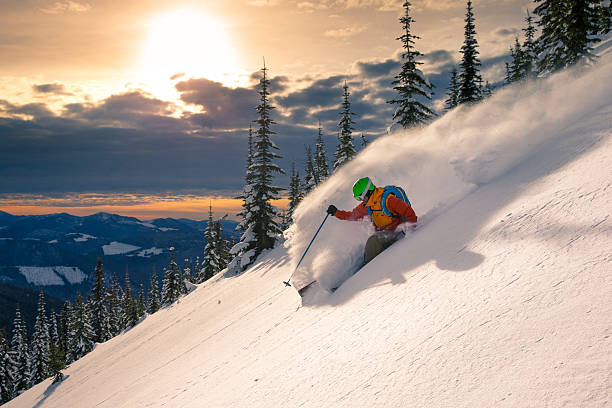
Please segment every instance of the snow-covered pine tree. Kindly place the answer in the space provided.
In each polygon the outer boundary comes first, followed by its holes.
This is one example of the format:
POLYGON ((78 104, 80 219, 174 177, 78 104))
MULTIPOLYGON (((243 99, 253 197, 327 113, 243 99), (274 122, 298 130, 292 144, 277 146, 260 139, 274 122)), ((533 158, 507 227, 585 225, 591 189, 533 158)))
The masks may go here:
POLYGON ((12 358, 8 344, 6 332, 3 327, 0 331, 0 404, 3 404, 11 400, 14 396, 15 375, 14 371, 15 364, 12 358))
POLYGON ((139 319, 137 311, 137 300, 132 293, 131 285, 129 275, 128 267, 126 265, 125 285, 125 289, 123 295, 122 301, 123 311, 123 320, 125 323, 125 327, 132 327, 136 324, 139 319))
POLYGON ((30 384, 33 385, 37 384, 45 379, 50 375, 49 364, 51 358, 50 353, 50 339, 48 322, 45 309, 45 301, 44 294, 41 290, 39 294, 37 315, 30 347, 30 384))
POLYGON ((450 110, 454 108, 459 104, 458 100, 459 90, 458 73, 456 67, 453 67, 450 76, 450 81, 448 89, 448 94, 447 92, 448 97, 445 102, 445 110, 450 110))
POLYGON ((229 251, 230 249, 230 242, 223 238, 223 229, 222 222, 223 218, 215 221, 215 234, 217 238, 215 245, 215 251, 217 254, 218 263, 219 271, 224 270, 228 265, 231 259, 229 251))
POLYGON ((181 293, 180 285, 182 284, 181 280, 179 267, 175 261, 174 248, 170 247, 170 261, 168 266, 164 270, 164 277, 162 287, 162 305, 169 305, 178 299, 181 293))
POLYGON ((203 272, 202 283, 214 276, 219 270, 217 255, 215 250, 216 240, 217 240, 215 228, 215 224, 213 220, 212 203, 209 203, 209 214, 207 227, 204 234, 206 242, 206 245, 204 251, 204 257, 202 263, 202 274, 203 272))
POLYGON ((316 179, 315 172, 315 166, 313 161, 312 152, 310 146, 305 146, 305 164, 304 168, 305 172, 304 181, 304 195, 308 195, 308 193, 314 189, 318 183, 316 179))
POLYGON ((393 115, 393 120, 405 128, 409 128, 425 124, 437 115, 421 101, 427 100, 431 101, 433 85, 425 79, 423 74, 417 67, 423 63, 417 61, 418 57, 422 55, 414 46, 415 40, 420 38, 411 33, 411 23, 415 21, 410 15, 410 8, 411 4, 408 0, 403 3, 404 10, 404 14, 400 19, 402 26, 403 34, 396 40, 400 40, 404 51, 401 55, 402 67, 400 72, 392 83, 394 89, 399 94, 398 98, 387 102, 398 106, 393 115))
POLYGON ((303 197, 301 189, 301 182, 299 172, 295 168, 295 162, 292 162, 292 167, 291 172, 289 194, 289 204, 286 219, 287 217, 286 225, 287 229, 293 222, 293 214, 296 208, 301 201, 303 197))
POLYGON ((319 121, 317 137, 315 147, 315 172, 320 183, 326 180, 329 176, 329 168, 326 155, 326 151, 324 142, 323 137, 323 130, 321 126, 321 122, 319 121))
MULTIPOLYGON (((237 197, 243 201, 242 210, 238 215, 243 219, 235 229, 240 232, 241 238, 251 226, 251 218, 253 214, 252 209, 254 202, 253 187, 255 178, 254 167, 254 145, 252 131, 252 125, 249 125, 248 142, 248 147, 245 174, 245 183, 241 194, 237 197)), ((230 251, 231 260, 228 267, 233 273, 238 273, 243 270, 241 263, 245 256, 245 263, 250 256, 246 254, 249 244, 243 243, 239 239, 232 247, 230 251)), ((203 266, 198 275, 198 283, 203 283, 205 274, 203 266)), ((248 235, 252 235, 251 231, 248 235)))
POLYGON ((352 126, 355 123, 351 117, 355 114, 351 111, 349 98, 350 94, 346 80, 343 89, 343 94, 342 111, 340 112, 341 118, 339 124, 340 132, 338 136, 339 142, 335 154, 334 171, 349 161, 352 160, 356 153, 352 138, 352 133, 354 129, 352 126))
POLYGON ((70 331, 73 323, 74 317, 74 309, 72 304, 70 301, 66 301, 63 306, 61 312, 59 316, 58 327, 61 348, 64 351, 65 363, 68 364, 72 361, 67 360, 69 359, 68 351, 71 343, 70 336, 70 331))
POLYGON ((526 78, 535 78, 537 71, 537 45, 535 37, 536 31, 533 20, 533 16, 528 11, 525 20, 527 26, 521 30, 524 32, 525 37, 522 48, 523 52, 523 66, 522 70, 524 73, 526 78))
POLYGON ((27 332, 25 323, 18 307, 16 308, 16 315, 13 324, 13 335, 11 343, 11 346, 13 361, 15 365, 13 371, 15 375, 14 384, 15 385, 14 392, 19 394, 28 389, 30 385, 30 373, 29 364, 30 360, 27 339, 27 332))
POLYGON ((138 300, 136 304, 136 310, 138 318, 139 319, 141 319, 146 313, 146 302, 145 298, 144 287, 142 283, 141 283, 139 287, 139 293, 138 300))
POLYGON ((88 315, 87 308, 83 300, 81 293, 79 291, 77 298, 71 323, 69 337, 70 341, 69 348, 67 351, 67 360, 70 362, 76 361, 92 350, 95 344, 95 333, 90 323, 90 316, 88 315))
POLYGON ((599 17, 601 34, 606 35, 612 31, 612 1, 608 1, 608 5, 607 7, 602 3, 600 7, 600 13, 599 11, 600 19, 599 17))
POLYGON ((483 81, 480 72, 481 61, 478 58, 478 43, 476 37, 473 9, 472 8, 472 1, 468 0, 465 22, 464 44, 461 48, 462 60, 460 65, 462 70, 459 74, 459 83, 458 104, 469 104, 478 102, 482 99, 481 86, 483 81))
POLYGON ((596 57, 592 52, 592 45, 600 41, 597 36, 601 31, 599 11, 601 0, 534 0, 538 5, 533 11, 539 18, 537 23, 541 29, 541 34, 537 41, 539 56, 538 71, 543 74, 554 72, 580 62, 593 63, 596 57))
POLYGON ((122 290, 116 273, 113 273, 111 284, 107 295, 107 299, 109 310, 109 326, 111 337, 118 335, 125 328, 124 313, 120 295, 122 290))
POLYGON ((524 72, 524 53, 519 42, 518 37, 515 37, 515 41, 514 46, 510 48, 511 57, 512 59, 509 65, 509 71, 508 75, 509 83, 520 81, 526 77, 526 72, 524 72))
POLYGON ((155 267, 153 267, 153 271, 152 275, 150 279, 149 287, 148 300, 148 307, 147 309, 149 314, 152 314, 156 312, 160 309, 160 295, 159 291, 157 275, 155 267))
POLYGON ((50 351, 49 374, 54 377, 54 383, 63 380, 63 375, 61 371, 65 366, 65 351, 62 347, 60 339, 57 318, 54 311, 52 311, 50 319, 50 342, 49 347, 50 351))
POLYGON ((99 343, 105 342, 112 337, 109 320, 109 312, 107 306, 107 289, 106 289, 104 272, 102 266, 102 260, 98 256, 97 265, 94 272, 94 284, 90 294, 91 296, 91 304, 89 305, 92 313, 91 318, 91 324, 96 335, 94 340, 99 343))
POLYGON ((275 108, 270 104, 269 95, 270 82, 267 76, 267 69, 264 64, 262 71, 263 75, 260 81, 260 104, 256 107, 259 117, 255 122, 259 126, 253 146, 254 153, 252 157, 251 174, 252 178, 247 180, 247 186, 245 186, 245 202, 249 207, 245 214, 242 227, 244 231, 238 244, 234 246, 230 252, 234 257, 229 268, 235 271, 245 270, 259 255, 263 250, 272 248, 281 232, 280 224, 277 220, 278 212, 272 205, 270 201, 278 198, 281 189, 272 185, 274 173, 284 174, 284 172, 274 161, 282 156, 274 152, 279 149, 272 141, 271 136, 275 134, 270 127, 275 123, 271 117, 271 111, 275 108))

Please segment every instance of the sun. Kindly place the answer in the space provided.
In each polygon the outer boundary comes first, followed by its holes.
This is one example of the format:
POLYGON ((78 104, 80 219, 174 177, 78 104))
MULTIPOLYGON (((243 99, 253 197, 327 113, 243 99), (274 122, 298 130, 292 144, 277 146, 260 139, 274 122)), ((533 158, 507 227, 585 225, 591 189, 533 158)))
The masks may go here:
POLYGON ((140 81, 150 85, 153 92, 159 95, 167 92, 167 88, 172 86, 172 78, 179 76, 187 78, 191 77, 204 78, 228 84, 235 80, 239 73, 235 52, 225 26, 219 20, 200 12, 189 10, 177 10, 153 18, 149 24, 149 32, 143 48, 139 72, 140 81))

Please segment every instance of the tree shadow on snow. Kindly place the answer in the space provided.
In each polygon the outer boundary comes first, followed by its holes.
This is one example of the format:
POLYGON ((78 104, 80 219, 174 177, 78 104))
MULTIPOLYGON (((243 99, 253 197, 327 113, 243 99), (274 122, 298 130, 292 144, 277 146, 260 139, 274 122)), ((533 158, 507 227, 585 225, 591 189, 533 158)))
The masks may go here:
POLYGON ((596 147, 604 136, 594 136, 592 131, 581 132, 578 128, 572 137, 552 141, 544 145, 524 160, 498 177, 479 187, 461 200, 441 211, 433 211, 429 214, 422 214, 423 225, 415 231, 408 231, 405 238, 396 243, 343 283, 337 291, 327 296, 317 296, 315 300, 307 302, 304 306, 313 307, 329 305, 337 305, 347 302, 358 293, 370 287, 385 285, 398 285, 406 283, 414 274, 417 268, 427 264, 433 264, 427 269, 427 273, 435 273, 441 271, 468 272, 482 264, 486 257, 469 249, 470 243, 481 233, 482 229, 500 210, 518 197, 530 184, 564 166, 596 147))
POLYGON ((70 375, 65 375, 62 381, 55 383, 53 383, 47 387, 43 394, 43 398, 42 398, 32 407, 34 408, 38 408, 42 406, 45 402, 49 396, 51 396, 56 389, 61 386, 62 383, 70 377, 70 375))

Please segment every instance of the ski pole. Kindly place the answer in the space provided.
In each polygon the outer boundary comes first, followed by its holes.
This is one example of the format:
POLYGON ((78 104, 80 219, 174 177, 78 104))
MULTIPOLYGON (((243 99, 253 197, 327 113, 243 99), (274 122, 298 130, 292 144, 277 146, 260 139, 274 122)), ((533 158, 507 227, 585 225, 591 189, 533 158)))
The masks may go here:
POLYGON ((297 270, 305 256, 324 224, 330 214, 328 213, 319 227, 302 256, 296 267, 294 271, 287 281, 283 281, 283 283, 287 286, 291 286, 291 282, 290 284, 291 279, 297 270))

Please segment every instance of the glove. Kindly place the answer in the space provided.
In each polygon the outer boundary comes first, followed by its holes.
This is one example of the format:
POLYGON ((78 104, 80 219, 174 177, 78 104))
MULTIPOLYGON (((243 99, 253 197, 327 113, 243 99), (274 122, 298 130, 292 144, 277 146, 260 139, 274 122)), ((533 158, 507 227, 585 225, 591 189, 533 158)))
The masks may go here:
POLYGON ((327 213, 330 215, 334 216, 335 212, 336 214, 337 209, 338 208, 333 205, 330 205, 327 210, 327 213))

